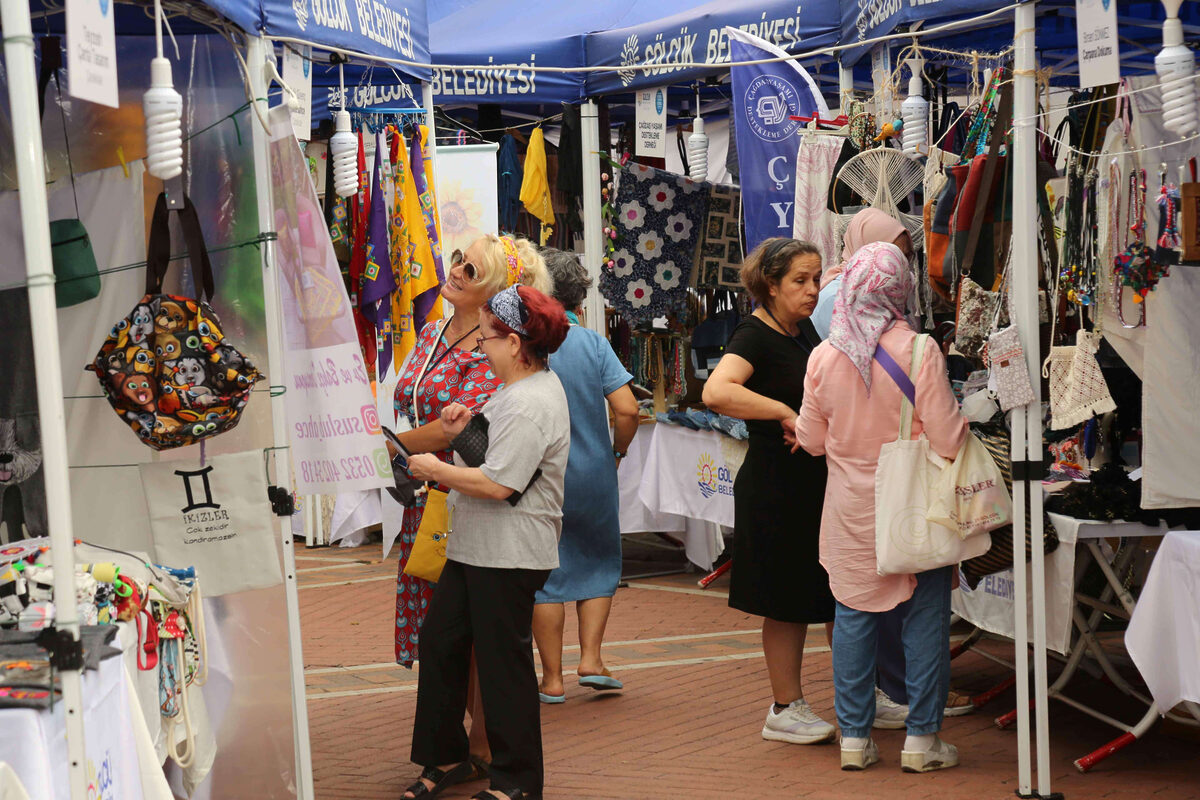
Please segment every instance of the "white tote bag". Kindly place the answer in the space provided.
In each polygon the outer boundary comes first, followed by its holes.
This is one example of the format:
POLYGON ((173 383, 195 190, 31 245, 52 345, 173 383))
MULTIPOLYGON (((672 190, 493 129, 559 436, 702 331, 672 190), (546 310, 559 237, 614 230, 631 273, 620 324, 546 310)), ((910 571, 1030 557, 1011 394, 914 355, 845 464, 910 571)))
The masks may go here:
POLYGON ((942 471, 949 463, 934 452, 924 434, 915 439, 910 438, 913 408, 910 396, 916 396, 910 376, 918 375, 927 336, 922 335, 915 340, 910 372, 906 376, 893 362, 880 347, 875 354, 906 395, 902 401, 900 428, 897 440, 886 443, 881 447, 875 482, 876 548, 878 575, 914 574, 954 564, 986 553, 990 547, 990 535, 984 532, 962 539, 957 530, 929 521, 928 514, 942 471))

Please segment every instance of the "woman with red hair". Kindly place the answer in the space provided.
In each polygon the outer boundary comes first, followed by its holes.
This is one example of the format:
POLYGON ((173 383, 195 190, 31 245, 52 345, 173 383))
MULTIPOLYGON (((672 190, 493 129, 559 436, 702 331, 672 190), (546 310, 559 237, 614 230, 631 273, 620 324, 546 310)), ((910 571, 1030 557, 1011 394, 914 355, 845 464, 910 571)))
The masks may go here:
MULTIPOLYGON (((421 631, 422 658, 411 757, 424 771, 405 797, 430 797, 471 774, 467 736, 462 725, 467 695, 469 655, 474 645, 492 760, 490 769, 491 789, 475 795, 482 800, 541 797, 544 780, 537 678, 532 653, 532 623, 535 595, 557 564, 570 427, 567 398, 557 376, 547 368, 547 359, 564 341, 569 327, 562 305, 529 286, 513 286, 494 295, 480 311, 478 347, 503 385, 482 410, 487 423, 487 452, 480 467, 467 467, 458 455, 450 465, 431 455, 412 455, 408 465, 414 477, 448 486, 453 529, 448 538, 446 563, 421 631)), ((448 436, 456 438, 473 418, 469 408, 452 403, 441 411, 441 426, 448 436)))

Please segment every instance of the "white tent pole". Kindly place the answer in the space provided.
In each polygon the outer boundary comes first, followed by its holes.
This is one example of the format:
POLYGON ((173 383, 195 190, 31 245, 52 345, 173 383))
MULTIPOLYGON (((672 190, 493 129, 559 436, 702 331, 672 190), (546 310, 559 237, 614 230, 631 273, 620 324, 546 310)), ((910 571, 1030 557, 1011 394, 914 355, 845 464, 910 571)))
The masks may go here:
POLYGON ((851 99, 853 95, 854 87, 854 74, 853 67, 846 67, 838 60, 839 87, 839 108, 841 114, 848 114, 851 99))
POLYGON ((1031 789, 1027 601, 1026 574, 1032 582, 1035 680, 1034 694, 1038 724, 1038 773, 1039 795, 1048 799, 1050 776, 1048 763, 1046 662, 1045 657, 1045 593, 1041 529, 1041 495, 1040 470, 1033 467, 1041 462, 1040 347, 1038 297, 1038 212, 1036 178, 1036 57, 1034 35, 1036 4, 1032 2, 1017 6, 1014 27, 1013 187, 1014 205, 1012 262, 1014 271, 1012 288, 1014 315, 1036 399, 1028 407, 1013 410, 1013 453, 1014 483, 1022 482, 1030 512, 1032 539, 1032 572, 1025 570, 1025 526, 1023 510, 1014 509, 1014 544, 1017 652, 1019 763, 1019 794, 1028 797, 1031 789))
MULTIPOLYGON (((313 800, 312 762, 303 668, 302 645, 293 535, 290 517, 280 517, 279 522, 284 560, 284 584, 288 623, 297 799, 313 800)), ((285 384, 282 329, 277 269, 274 240, 268 240, 261 243, 264 300, 268 349, 268 370, 273 385, 285 384)), ((266 233, 274 230, 274 214, 271 193, 271 176, 268 135, 256 117, 251 123, 255 173, 255 187, 260 232, 266 233)), ((272 389, 273 449, 271 453, 274 468, 272 472, 276 485, 290 493, 290 458, 280 458, 280 448, 286 447, 288 440, 285 401, 281 391, 272 389)), ((274 58, 273 51, 261 37, 249 37, 246 59, 253 98, 263 119, 268 114, 266 58, 274 58)))
POLYGON ((583 263, 592 282, 584 306, 587 327, 604 335, 605 329, 604 304, 599 291, 600 269, 605 250, 602 231, 603 227, 600 178, 601 165, 598 108, 595 100, 589 99, 581 105, 581 119, 582 167, 584 246, 583 263))
MULTIPOLYGON (((1036 3, 1030 2, 1016 7, 1014 45, 1014 196, 1020 200, 1013 223, 1016 250, 1013 260, 1015 270, 1014 293, 1018 327, 1032 381, 1035 399, 1024 410, 1018 409, 1016 415, 1025 414, 1031 537, 1032 544, 1030 578, 1032 589, 1034 700, 1036 727, 1038 796, 1050 798, 1052 774, 1049 759, 1048 685, 1046 651, 1046 610, 1041 478, 1042 474, 1042 428, 1040 368, 1041 363, 1038 300, 1038 212, 1036 179, 1037 61, 1035 45, 1036 3)), ((1013 536, 1023 542, 1024 536, 1013 536)))
MULTIPOLYGON (((74 644, 63 648, 68 654, 79 647, 79 623, 75 597, 73 529, 54 274, 52 267, 48 207, 33 52, 34 44, 27 0, 1 0, 0 9, 12 126, 15 164, 17 171, 37 388, 37 400, 54 580, 56 628, 74 644)), ((69 788, 71 800, 84 800, 87 796, 87 772, 81 682, 81 659, 60 671, 68 749, 69 788)))
MULTIPOLYGON (((1015 409, 1011 416, 1011 463, 1013 467, 1013 526, 1014 666, 1016 689, 1018 782, 1017 796, 1028 798, 1031 786, 1031 732, 1029 722, 1029 697, 1027 571, 1025 567, 1025 509, 1030 487, 1019 475, 1020 468, 1026 461, 1026 417, 1021 409, 1015 409)), ((1014 252, 1014 280, 1010 289, 1015 297, 1020 294, 1017 287, 1022 283, 1022 269, 1014 252)), ((1020 197, 1016 193, 1019 185, 1014 179, 1014 197, 1020 197)), ((1013 321, 1021 330, 1021 322, 1013 321)), ((1016 223, 1014 219, 1014 236, 1016 223)))

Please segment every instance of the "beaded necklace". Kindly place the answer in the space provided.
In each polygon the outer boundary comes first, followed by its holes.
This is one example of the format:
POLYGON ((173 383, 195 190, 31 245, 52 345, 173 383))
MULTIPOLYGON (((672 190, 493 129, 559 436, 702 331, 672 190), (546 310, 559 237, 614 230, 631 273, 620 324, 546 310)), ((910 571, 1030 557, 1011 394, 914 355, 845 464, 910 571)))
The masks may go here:
POLYGON ((1144 299, 1155 287, 1160 279, 1167 274, 1167 266, 1154 263, 1154 254, 1145 242, 1146 170, 1132 170, 1129 179, 1129 229, 1133 236, 1133 241, 1123 252, 1114 259, 1114 290, 1117 300, 1117 313, 1122 325, 1127 328, 1136 328, 1145 324, 1145 312, 1144 299), (1122 285, 1133 290, 1133 301, 1140 307, 1140 318, 1137 324, 1130 325, 1123 318, 1123 296, 1122 285))
POLYGON ((1096 298, 1096 269, 1098 238, 1096 211, 1097 196, 1096 192, 1097 174, 1095 169, 1085 174, 1079 162, 1074 162, 1068 172, 1068 189, 1066 227, 1067 243, 1064 260, 1059 277, 1060 285, 1067 290, 1067 301, 1086 307, 1091 306, 1096 298))

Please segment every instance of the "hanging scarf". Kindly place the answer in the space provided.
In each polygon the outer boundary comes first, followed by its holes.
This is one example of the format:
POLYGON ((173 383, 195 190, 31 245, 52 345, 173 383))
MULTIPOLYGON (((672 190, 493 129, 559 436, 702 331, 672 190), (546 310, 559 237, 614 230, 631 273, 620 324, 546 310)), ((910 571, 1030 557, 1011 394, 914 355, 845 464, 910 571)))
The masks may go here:
MULTIPOLYGON (((383 183, 384 165, 388 160, 388 146, 384 134, 381 130, 377 135, 376 157, 373 170, 370 209, 367 230, 367 243, 361 289, 359 295, 359 306, 364 317, 373 325, 375 330, 386 335, 391 333, 392 312, 391 297, 399 287, 393 271, 390 242, 389 217, 383 183)), ((384 347, 379 355, 378 371, 385 374, 390 364, 392 355, 389 348, 384 347)), ((373 348, 378 346, 372 341, 373 348)))
POLYGON ((848 262, 861 247, 873 242, 892 242, 907 230, 903 225, 885 212, 874 208, 865 208, 855 214, 848 225, 843 237, 843 246, 840 263, 827 269, 822 275, 820 285, 822 289, 835 279, 845 268, 848 262))
POLYGON ((880 337, 898 321, 907 319, 906 311, 913 281, 907 259, 899 248, 888 242, 875 242, 864 246, 855 253, 843 271, 831 322, 829 340, 833 347, 847 355, 860 373, 869 394, 871 386, 871 362, 880 337))
POLYGON ((549 186, 544 134, 540 126, 530 134, 524 165, 524 176, 520 193, 520 198, 526 209, 542 223, 541 228, 540 243, 543 247, 551 236, 554 217, 549 186))
POLYGON ((441 257, 440 226, 433 188, 432 158, 424 149, 428 129, 421 125, 419 130, 413 134, 410 155, 415 188, 419 201, 426 236, 429 246, 434 269, 423 271, 413 285, 414 306, 413 317, 418 331, 425 322, 442 318, 440 288, 446 277, 441 257))
POLYGON ((396 157, 396 192, 392 221, 394 258, 400 289, 393 298, 393 313, 397 321, 393 344, 393 358, 400 364, 415 346, 417 334, 426 321, 426 317, 417 313, 416 298, 438 285, 436 266, 426 227, 409 148, 405 145, 398 147, 396 157))
POLYGON ((499 224, 502 231, 516 231, 520 204, 520 192, 523 181, 523 172, 517 151, 515 138, 510 134, 505 134, 500 143, 498 155, 498 182, 499 224))
POLYGON ((366 263, 368 213, 370 196, 371 176, 366 170, 365 147, 361 128, 358 132, 358 145, 357 164, 359 179, 359 190, 351 200, 352 241, 349 268, 350 287, 353 294, 353 314, 363 357, 368 366, 375 366, 377 350, 372 323, 364 317, 357 301, 362 289, 362 278, 366 263))

